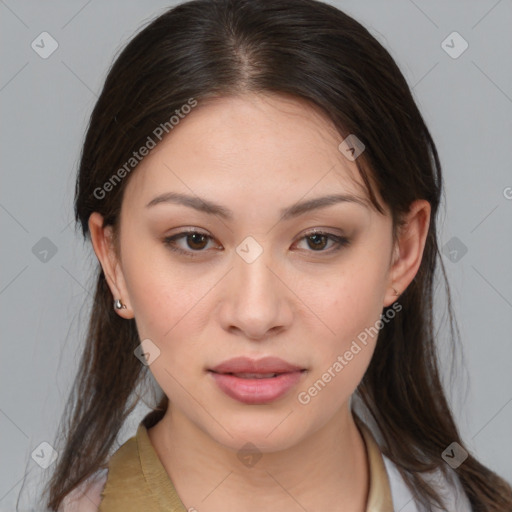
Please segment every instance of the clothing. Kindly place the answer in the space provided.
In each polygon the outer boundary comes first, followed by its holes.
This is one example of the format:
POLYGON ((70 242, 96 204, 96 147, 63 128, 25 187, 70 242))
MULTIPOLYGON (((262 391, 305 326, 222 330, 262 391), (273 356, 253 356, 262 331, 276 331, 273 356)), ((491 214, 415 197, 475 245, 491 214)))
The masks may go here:
MULTIPOLYGON (((113 455, 109 461, 108 470, 104 470, 97 474, 92 487, 81 501, 83 506, 75 508, 69 504, 64 507, 63 512, 153 512, 191 512, 194 508, 188 510, 181 501, 171 480, 151 443, 144 420, 138 426, 136 435, 127 440, 113 455)), ((366 512, 420 512, 410 492, 394 464, 382 454, 370 430, 358 417, 353 416, 365 442, 369 471, 369 491, 366 512)), ((431 482, 436 484, 446 497, 446 507, 438 510, 453 512, 472 512, 471 506, 456 476, 452 482, 440 481, 437 474, 429 478, 431 482)))

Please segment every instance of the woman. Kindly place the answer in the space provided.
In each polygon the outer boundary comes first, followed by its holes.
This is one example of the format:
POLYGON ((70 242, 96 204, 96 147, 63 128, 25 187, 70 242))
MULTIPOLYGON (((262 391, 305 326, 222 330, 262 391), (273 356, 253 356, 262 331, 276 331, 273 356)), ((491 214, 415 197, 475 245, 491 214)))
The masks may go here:
POLYGON ((127 45, 112 67, 92 115, 83 150, 76 190, 75 214, 85 237, 89 236, 99 263, 94 303, 81 366, 69 404, 65 445, 48 486, 45 505, 52 510, 149 511, 399 510, 502 511, 512 509, 511 487, 466 451, 443 392, 436 363, 433 311, 433 280, 439 259, 436 219, 442 191, 442 175, 436 147, 398 67, 387 52, 360 24, 335 8, 312 0, 195 0, 169 10, 146 27, 127 45), (138 400, 138 385, 152 375, 163 392, 157 407, 140 422, 136 434, 118 449, 113 442, 138 400))

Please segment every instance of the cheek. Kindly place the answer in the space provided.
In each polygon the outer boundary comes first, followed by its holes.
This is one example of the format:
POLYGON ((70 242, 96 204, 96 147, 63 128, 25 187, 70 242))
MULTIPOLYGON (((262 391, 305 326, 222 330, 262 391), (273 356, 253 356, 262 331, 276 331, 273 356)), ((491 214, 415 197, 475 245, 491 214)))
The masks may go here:
POLYGON ((201 297, 206 293, 201 286, 191 286, 185 282, 183 273, 162 272, 158 265, 147 264, 143 266, 134 265, 132 274, 127 273, 128 277, 130 298, 136 315, 136 324, 140 340, 149 339, 159 350, 158 355, 151 364, 149 369, 166 395, 176 400, 186 402, 188 393, 196 394, 201 391, 196 389, 197 381, 191 378, 191 369, 197 369, 199 362, 196 355, 205 350, 197 345, 197 331, 201 329, 200 322, 209 317, 202 309, 201 297))
POLYGON ((373 347, 368 346, 364 347, 359 344, 358 353, 352 354, 350 362, 345 358, 346 351, 342 351, 327 364, 317 369, 297 392, 296 400, 298 411, 306 418, 319 424, 323 424, 345 406, 361 381, 373 354, 373 347))
POLYGON ((380 317, 381 307, 372 288, 364 285, 355 279, 340 279, 333 283, 334 290, 322 297, 323 303, 318 303, 319 315, 328 329, 320 322, 315 329, 321 342, 316 345, 314 363, 304 384, 298 391, 296 399, 299 409, 304 416, 321 424, 327 420, 345 405, 361 381, 372 358, 377 338, 374 326, 380 317))
POLYGON ((322 338, 331 349, 331 354, 344 349, 354 339, 367 328, 375 324, 382 312, 385 289, 384 271, 382 266, 374 260, 369 264, 365 264, 361 259, 354 257, 351 261, 335 270, 330 272, 328 277, 310 276, 299 281, 301 285, 298 295, 305 298, 305 302, 310 310, 309 315, 317 325, 314 330, 322 333, 322 338))
POLYGON ((385 289, 383 265, 374 259, 371 264, 355 257, 354 262, 333 273, 330 281, 310 279, 303 286, 302 295, 309 298, 307 304, 316 315, 309 315, 314 323, 311 328, 321 342, 317 347, 314 366, 305 384, 299 391, 304 394, 296 396, 298 403, 306 409, 303 413, 323 416, 328 415, 343 405, 357 387, 364 375, 373 355, 378 336, 385 289), (308 295, 303 294, 309 289, 308 295))
POLYGON ((171 337, 176 330, 180 328, 182 323, 188 321, 188 315, 194 312, 201 298, 206 292, 209 278, 195 275, 190 275, 190 271, 184 271, 183 266, 173 265, 171 259, 159 242, 152 241, 145 244, 133 245, 131 250, 126 252, 127 256, 123 260, 123 264, 127 287, 131 303, 135 313, 138 328, 141 336, 154 337, 163 341, 167 337, 171 337))
POLYGON ((211 316, 208 311, 208 293, 216 283, 215 276, 201 275, 183 271, 183 267, 172 266, 165 257, 143 259, 134 253, 130 258, 126 258, 126 281, 131 301, 135 314, 138 333, 141 340, 149 339, 160 349, 160 355, 151 365, 151 370, 157 381, 165 391, 174 394, 179 386, 173 377, 184 383, 187 380, 187 388, 194 387, 194 382, 188 382, 191 371, 201 365, 198 354, 204 353, 204 347, 200 346, 201 333, 206 327, 208 320, 211 316), (139 261, 146 261, 143 266, 139 261))

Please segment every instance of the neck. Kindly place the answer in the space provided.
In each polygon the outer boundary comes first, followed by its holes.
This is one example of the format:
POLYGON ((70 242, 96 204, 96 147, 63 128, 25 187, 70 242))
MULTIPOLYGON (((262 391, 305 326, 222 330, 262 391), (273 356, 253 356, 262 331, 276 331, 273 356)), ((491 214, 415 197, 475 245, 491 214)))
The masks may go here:
POLYGON ((187 510, 199 510, 203 512, 226 510, 297 512, 329 509, 359 512, 365 511, 369 487, 369 471, 364 441, 347 406, 320 429, 292 447, 276 452, 266 452, 258 459, 249 460, 247 467, 241 464, 236 452, 217 442, 205 432, 198 428, 170 404, 162 420, 147 431, 151 442, 187 510))

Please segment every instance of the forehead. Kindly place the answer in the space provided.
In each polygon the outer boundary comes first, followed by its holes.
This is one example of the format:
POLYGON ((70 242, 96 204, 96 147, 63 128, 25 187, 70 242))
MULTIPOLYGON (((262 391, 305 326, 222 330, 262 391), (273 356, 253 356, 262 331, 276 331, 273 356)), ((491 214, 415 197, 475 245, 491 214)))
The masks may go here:
POLYGON ((308 194, 314 196, 323 193, 350 193, 366 198, 367 192, 355 163, 342 155, 338 148, 342 139, 333 124, 320 110, 304 100, 279 95, 247 94, 242 96, 221 97, 202 101, 175 126, 172 130, 138 166, 130 178, 125 194, 125 201, 146 204, 156 194, 169 191, 181 191, 209 197, 225 197, 232 201, 234 196, 244 193, 242 204, 251 205, 251 200, 262 195, 272 197, 281 204, 292 202, 308 194))

